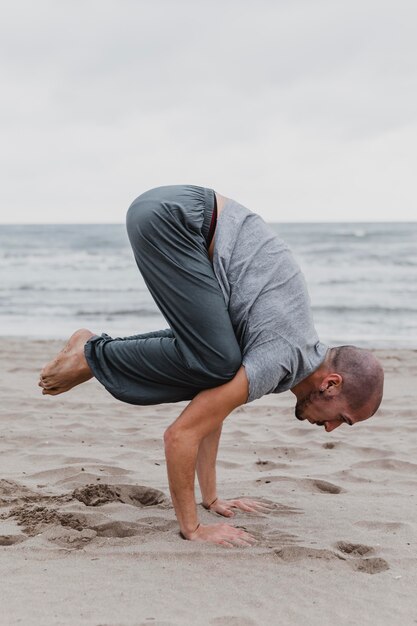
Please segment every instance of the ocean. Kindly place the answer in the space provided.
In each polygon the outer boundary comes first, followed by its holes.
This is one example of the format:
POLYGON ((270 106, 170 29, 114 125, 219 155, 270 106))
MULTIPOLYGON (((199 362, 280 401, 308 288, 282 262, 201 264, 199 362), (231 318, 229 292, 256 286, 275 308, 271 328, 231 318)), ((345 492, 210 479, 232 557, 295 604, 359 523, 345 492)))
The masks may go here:
MULTIPOLYGON (((136 267, 123 225, 0 225, 0 336, 24 336, 36 338, 66 338, 78 327, 86 327, 97 333, 106 332, 113 336, 123 336, 167 327, 167 323, 158 311, 136 267)), ((417 223, 287 223, 270 225, 290 246, 307 279, 316 327, 321 340, 331 345, 353 343, 363 347, 417 348, 417 223)))

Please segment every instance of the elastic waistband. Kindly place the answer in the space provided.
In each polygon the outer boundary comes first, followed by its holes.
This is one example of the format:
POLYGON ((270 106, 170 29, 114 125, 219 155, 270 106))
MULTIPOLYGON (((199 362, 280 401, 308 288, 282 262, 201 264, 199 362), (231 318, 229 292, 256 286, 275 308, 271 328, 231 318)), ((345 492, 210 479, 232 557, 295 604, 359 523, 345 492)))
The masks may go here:
POLYGON ((202 229, 202 233, 209 247, 214 233, 217 217, 217 205, 216 200, 215 193, 213 189, 204 188, 204 216, 202 229))

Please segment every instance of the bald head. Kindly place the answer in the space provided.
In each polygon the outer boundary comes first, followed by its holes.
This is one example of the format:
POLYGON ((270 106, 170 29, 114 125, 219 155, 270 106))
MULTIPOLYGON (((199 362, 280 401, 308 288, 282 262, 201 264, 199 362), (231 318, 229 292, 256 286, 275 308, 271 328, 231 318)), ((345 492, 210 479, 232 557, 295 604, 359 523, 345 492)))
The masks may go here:
POLYGON ((350 407, 354 410, 360 409, 369 403, 373 407, 371 415, 375 413, 381 403, 383 392, 384 373, 382 366, 378 360, 370 351, 352 346, 348 345, 335 347, 330 349, 327 361, 332 370, 342 376, 343 382, 343 395, 350 407))

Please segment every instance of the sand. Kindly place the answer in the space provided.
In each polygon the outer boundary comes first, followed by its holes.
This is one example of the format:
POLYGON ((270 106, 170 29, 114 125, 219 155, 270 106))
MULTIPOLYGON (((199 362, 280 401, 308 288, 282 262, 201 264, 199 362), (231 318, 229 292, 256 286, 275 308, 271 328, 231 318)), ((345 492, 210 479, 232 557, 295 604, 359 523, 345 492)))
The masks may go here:
MULTIPOLYGON (((223 497, 250 496, 275 505, 268 515, 238 514, 233 522, 257 536, 257 547, 228 549, 181 540, 168 492, 162 440, 163 431, 186 403, 141 407, 128 406, 113 399, 95 379, 60 397, 43 397, 36 385, 39 368, 62 346, 62 342, 5 338, 0 340, 2 370, 0 416, 0 528, 1 624, 175 626, 179 625, 248 626, 272 624, 346 625, 417 624, 417 441, 416 437, 417 351, 377 351, 386 368, 386 393, 383 405, 372 421, 353 427, 343 426, 331 433, 294 419, 292 394, 271 395, 234 411, 225 422, 218 463, 219 491, 223 497)), ((224 521, 199 507, 202 522, 224 521)))

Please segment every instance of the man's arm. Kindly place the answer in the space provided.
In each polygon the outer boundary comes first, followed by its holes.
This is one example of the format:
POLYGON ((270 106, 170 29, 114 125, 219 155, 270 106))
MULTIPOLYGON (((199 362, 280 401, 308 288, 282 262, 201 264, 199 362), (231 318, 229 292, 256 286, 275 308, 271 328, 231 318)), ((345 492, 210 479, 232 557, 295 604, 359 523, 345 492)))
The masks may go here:
POLYGON ((213 431, 202 440, 199 447, 197 459, 197 473, 203 504, 207 509, 217 498, 216 469, 216 463, 220 438, 222 430, 222 424, 217 429, 213 431))
POLYGON ((199 525, 194 492, 195 471, 199 447, 204 438, 221 428, 222 422, 233 409, 247 401, 248 393, 248 383, 244 367, 241 366, 234 378, 230 381, 218 387, 200 392, 189 404, 173 424, 166 430, 164 438, 168 475, 171 494, 175 510, 182 534, 188 539, 208 541, 225 545, 247 545, 251 539, 250 535, 239 529, 223 524, 204 526, 199 525))

